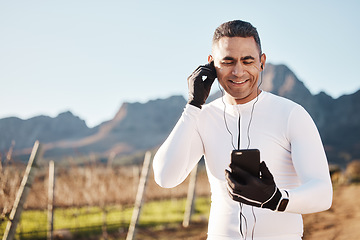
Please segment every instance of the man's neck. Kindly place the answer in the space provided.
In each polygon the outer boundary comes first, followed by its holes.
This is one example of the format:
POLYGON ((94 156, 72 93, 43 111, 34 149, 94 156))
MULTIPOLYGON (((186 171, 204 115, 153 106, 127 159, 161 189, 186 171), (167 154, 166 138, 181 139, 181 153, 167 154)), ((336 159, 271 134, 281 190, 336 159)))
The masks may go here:
POLYGON ((257 97, 262 91, 261 89, 257 89, 255 94, 252 94, 254 95, 250 97, 251 94, 245 97, 246 98, 237 99, 233 97, 227 93, 225 92, 226 99, 229 104, 234 105, 244 104, 251 101, 257 97))

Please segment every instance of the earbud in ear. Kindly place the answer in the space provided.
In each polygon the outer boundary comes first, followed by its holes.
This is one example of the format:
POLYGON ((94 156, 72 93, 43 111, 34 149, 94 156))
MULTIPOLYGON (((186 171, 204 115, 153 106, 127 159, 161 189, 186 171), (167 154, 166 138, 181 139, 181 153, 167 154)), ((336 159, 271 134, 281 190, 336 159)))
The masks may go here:
POLYGON ((261 69, 263 69, 263 64, 261 64, 261 69))

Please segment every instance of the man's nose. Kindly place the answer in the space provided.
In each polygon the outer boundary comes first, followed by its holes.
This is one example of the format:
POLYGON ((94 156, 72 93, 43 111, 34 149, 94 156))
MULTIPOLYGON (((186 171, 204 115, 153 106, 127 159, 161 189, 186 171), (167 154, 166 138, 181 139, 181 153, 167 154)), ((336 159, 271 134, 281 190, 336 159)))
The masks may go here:
POLYGON ((244 73, 245 68, 244 67, 240 62, 238 62, 233 66, 232 73, 233 75, 239 77, 241 77, 244 73))

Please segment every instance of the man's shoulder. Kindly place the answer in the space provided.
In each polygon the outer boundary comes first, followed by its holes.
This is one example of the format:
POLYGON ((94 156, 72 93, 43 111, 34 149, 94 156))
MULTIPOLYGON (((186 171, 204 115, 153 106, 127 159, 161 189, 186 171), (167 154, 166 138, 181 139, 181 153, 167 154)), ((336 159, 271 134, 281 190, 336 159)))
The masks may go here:
POLYGON ((289 114, 295 110, 298 111, 307 111, 301 105, 297 103, 292 100, 285 97, 274 94, 269 92, 265 92, 264 101, 264 106, 273 112, 277 112, 283 114, 289 114))
POLYGON ((292 107, 299 106, 301 105, 297 103, 292 100, 282 96, 280 96, 270 92, 264 92, 266 101, 267 101, 273 104, 281 104, 278 106, 283 107, 287 106, 292 107))
POLYGON ((219 97, 203 105, 203 109, 207 111, 211 111, 212 110, 221 108, 222 109, 224 105, 222 97, 219 97))

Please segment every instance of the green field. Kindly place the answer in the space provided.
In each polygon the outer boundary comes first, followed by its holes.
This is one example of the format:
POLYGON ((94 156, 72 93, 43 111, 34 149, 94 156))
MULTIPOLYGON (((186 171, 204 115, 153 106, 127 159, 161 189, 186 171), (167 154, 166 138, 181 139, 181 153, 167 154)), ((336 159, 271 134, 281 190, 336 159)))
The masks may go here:
MULTIPOLYGON (((103 226, 106 226, 107 232, 122 230, 126 232, 131 219, 133 207, 109 206, 103 209, 98 207, 88 207, 61 209, 56 209, 54 215, 54 230, 66 229, 76 236, 85 236, 101 234, 103 226)), ((183 220, 186 199, 169 200, 149 202, 144 204, 139 222, 139 227, 156 226, 162 227, 176 223, 181 223, 183 220)), ((17 229, 17 239, 46 239, 47 213, 45 210, 28 210, 23 212, 20 223, 17 229)), ((208 197, 196 198, 195 211, 192 217, 192 221, 200 221, 208 218, 210 205, 210 200, 208 197)), ((0 236, 2 236, 7 222, 2 222, 0 226, 0 236)))

